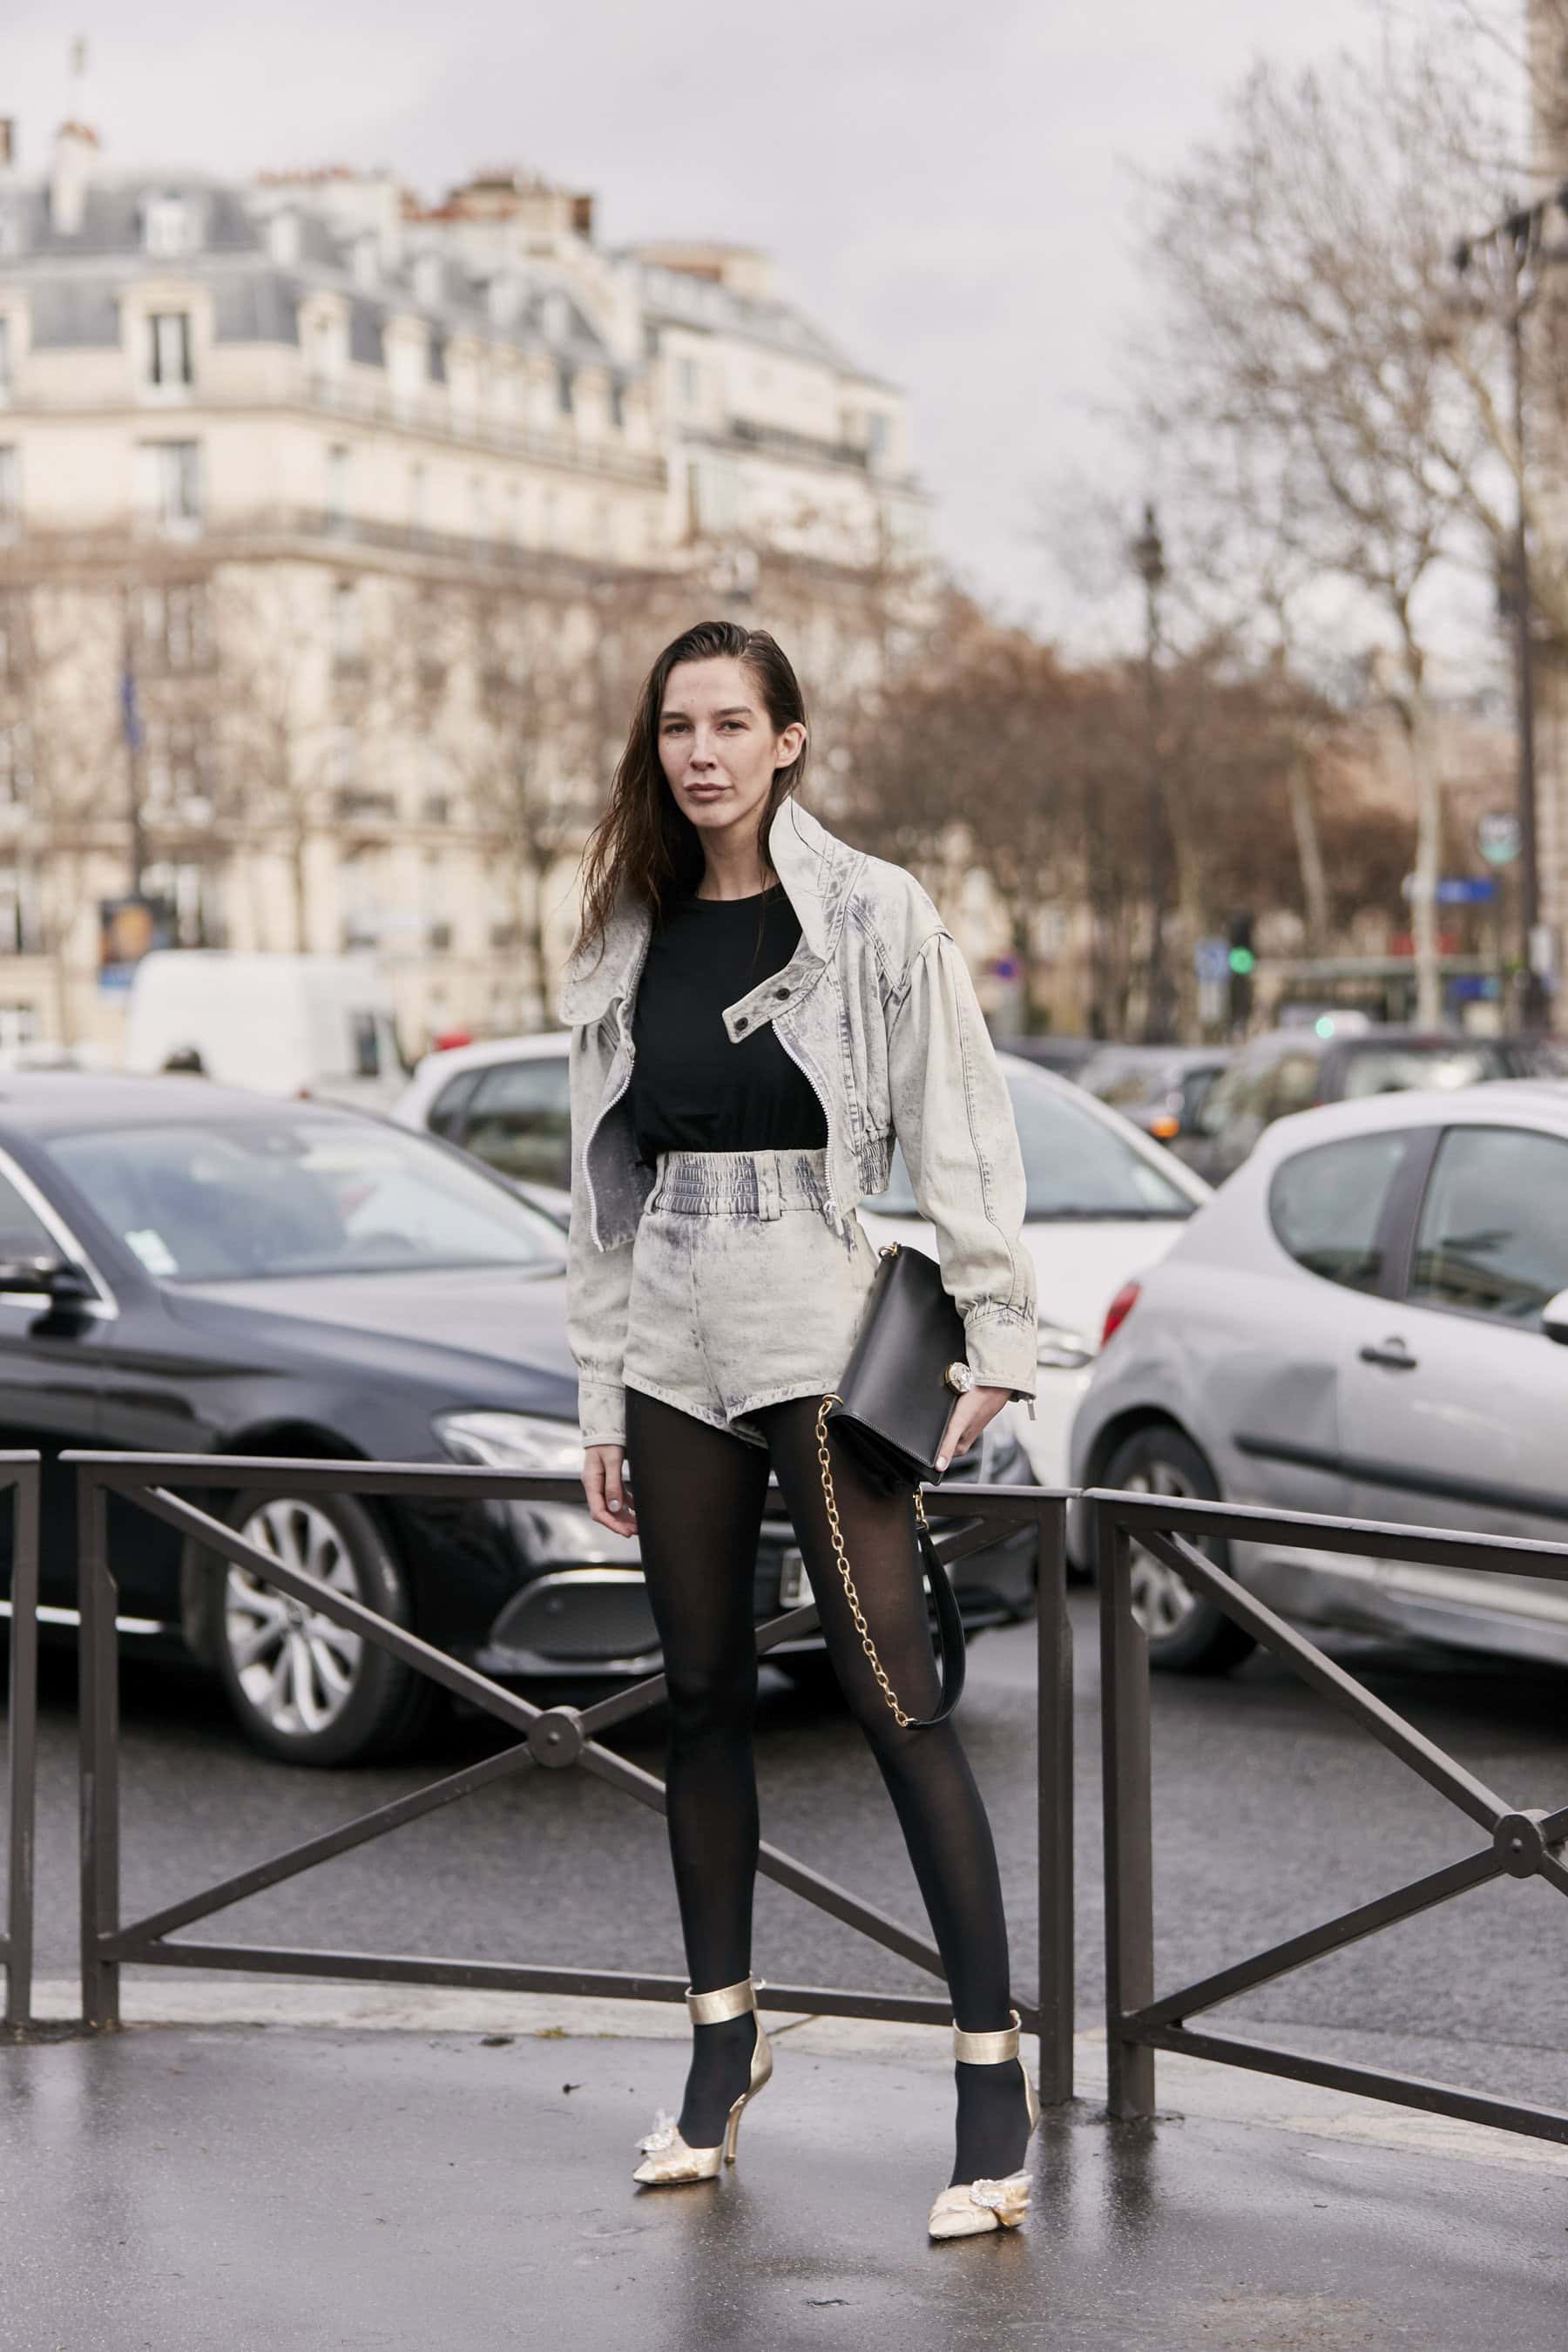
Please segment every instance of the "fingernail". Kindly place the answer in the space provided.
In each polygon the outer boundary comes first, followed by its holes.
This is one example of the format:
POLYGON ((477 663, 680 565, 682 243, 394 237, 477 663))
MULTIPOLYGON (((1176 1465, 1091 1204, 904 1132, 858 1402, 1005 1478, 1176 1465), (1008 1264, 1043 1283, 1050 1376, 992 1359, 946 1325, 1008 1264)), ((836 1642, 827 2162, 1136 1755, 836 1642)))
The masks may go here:
POLYGON ((947 1457, 940 1454, 935 1460, 935 1468, 939 1474, 944 1472, 947 1465, 947 1457))
POLYGON ((622 1507, 621 1502, 617 1499, 610 1500, 609 1508, 613 1511, 618 1512, 622 1507))

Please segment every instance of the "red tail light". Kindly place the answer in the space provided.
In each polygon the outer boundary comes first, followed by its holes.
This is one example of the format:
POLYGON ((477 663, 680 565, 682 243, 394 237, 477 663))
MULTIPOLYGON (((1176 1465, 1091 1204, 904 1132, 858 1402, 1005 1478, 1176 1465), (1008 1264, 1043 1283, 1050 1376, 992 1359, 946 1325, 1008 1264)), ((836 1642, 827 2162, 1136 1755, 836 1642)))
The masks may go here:
POLYGON ((1141 1294, 1141 1285, 1136 1281, 1129 1281, 1117 1292, 1108 1307, 1100 1344, 1103 1349, 1123 1324, 1132 1310, 1141 1294))

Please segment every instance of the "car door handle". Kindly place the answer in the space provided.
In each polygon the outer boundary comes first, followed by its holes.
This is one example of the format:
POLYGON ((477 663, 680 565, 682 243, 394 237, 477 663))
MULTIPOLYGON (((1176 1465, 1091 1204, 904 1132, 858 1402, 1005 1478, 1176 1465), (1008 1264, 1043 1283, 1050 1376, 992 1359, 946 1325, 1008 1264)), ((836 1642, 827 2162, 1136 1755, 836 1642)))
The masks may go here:
POLYGON ((1411 1355, 1402 1340, 1391 1339, 1382 1349, 1368 1344, 1359 1350, 1360 1360, 1394 1370, 1410 1370, 1417 1368, 1417 1360, 1411 1355))

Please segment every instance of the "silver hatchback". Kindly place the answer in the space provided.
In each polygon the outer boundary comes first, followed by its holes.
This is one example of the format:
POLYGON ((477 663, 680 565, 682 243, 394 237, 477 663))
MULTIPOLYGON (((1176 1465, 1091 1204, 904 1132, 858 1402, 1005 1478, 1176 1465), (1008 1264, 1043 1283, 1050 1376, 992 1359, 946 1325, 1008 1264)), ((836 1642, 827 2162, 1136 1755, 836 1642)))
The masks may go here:
MULTIPOLYGON (((1074 1424, 1071 1476, 1079 1482, 1561 1543, 1568 1530, 1568 1084, 1521 1080, 1457 1091, 1409 1092, 1335 1105, 1282 1119, 1121 1305, 1115 1336, 1103 1349, 1074 1424)), ((1269 1603, 1307 1622, 1412 1635, 1464 1647, 1568 1663, 1568 1590, 1531 1577, 1474 1576, 1402 1561, 1232 1546, 1232 1571, 1269 1603)), ((1248 1638, 1146 1555, 1136 1563, 1137 1597, 1155 1662, 1186 1671, 1221 1670, 1247 1654, 1248 1638)))

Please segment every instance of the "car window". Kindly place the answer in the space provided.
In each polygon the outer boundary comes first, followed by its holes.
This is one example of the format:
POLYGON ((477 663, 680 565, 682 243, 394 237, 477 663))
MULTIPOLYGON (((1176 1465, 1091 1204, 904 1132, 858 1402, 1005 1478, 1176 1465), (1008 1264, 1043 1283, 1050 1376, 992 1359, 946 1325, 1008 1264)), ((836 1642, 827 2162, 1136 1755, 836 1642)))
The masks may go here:
POLYGON ((1489 1044, 1479 1044, 1427 1048, 1403 1045, 1373 1045, 1353 1049, 1347 1056, 1343 1090, 1346 1099, 1410 1089, 1458 1087, 1508 1076, 1502 1050, 1489 1044))
POLYGON ((564 1188, 570 1181, 569 1063, 564 1055, 535 1057, 491 1066, 484 1071, 469 1104, 462 1139, 466 1149, 507 1176, 564 1188))
POLYGON ((1281 1054, 1271 1068, 1264 1103, 1264 1115, 1269 1121, 1311 1107, 1317 1097, 1321 1066, 1318 1055, 1309 1051, 1293 1051, 1281 1054))
POLYGON ((1267 1107, 1274 1064, 1272 1055, 1238 1059, 1217 1077, 1200 1113, 1200 1131, 1216 1138, 1244 1118, 1264 1120, 1270 1115, 1267 1107))
MULTIPOLYGON (((1032 1219, 1186 1218, 1196 1205, 1131 1139, 1033 1071, 1010 1071, 1006 1074, 1027 1182, 1026 1215, 1032 1219)), ((867 1204, 881 1213, 912 1216, 920 1214, 901 1149, 895 1148, 889 1187, 867 1204)))
POLYGON ((483 1074, 483 1065, 460 1073, 450 1080, 437 1096, 427 1114, 426 1124, 431 1131, 448 1139, 460 1140, 459 1130, 464 1112, 483 1074))
POLYGON ((1525 1328, 1540 1329, 1542 1307, 1568 1285, 1568 1142, 1532 1130, 1463 1126, 1446 1131, 1428 1182, 1418 1226, 1411 1297, 1425 1303, 1465 1309, 1525 1328))
POLYGON ((0 1260, 46 1255, 57 1259, 60 1255, 60 1244, 10 1180, 0 1174, 0 1260))
POLYGON ((1321 1277, 1361 1291, 1375 1289, 1384 1268, 1376 1239, 1389 1187, 1409 1144, 1408 1133, 1396 1131, 1311 1147, 1281 1162, 1268 1189, 1268 1216, 1277 1237, 1298 1264, 1321 1277))
POLYGON ((274 1118, 89 1131, 55 1138, 49 1153, 96 1213, 153 1276, 177 1282, 410 1270, 489 1265, 551 1270, 562 1264, 562 1234, 551 1222, 439 1144, 380 1122, 280 1115, 274 1118))
POLYGON ((1200 1124, 1205 1107, 1222 1072, 1218 1067, 1201 1066, 1185 1073, 1181 1085, 1181 1116, 1183 1123, 1189 1130, 1200 1124))

